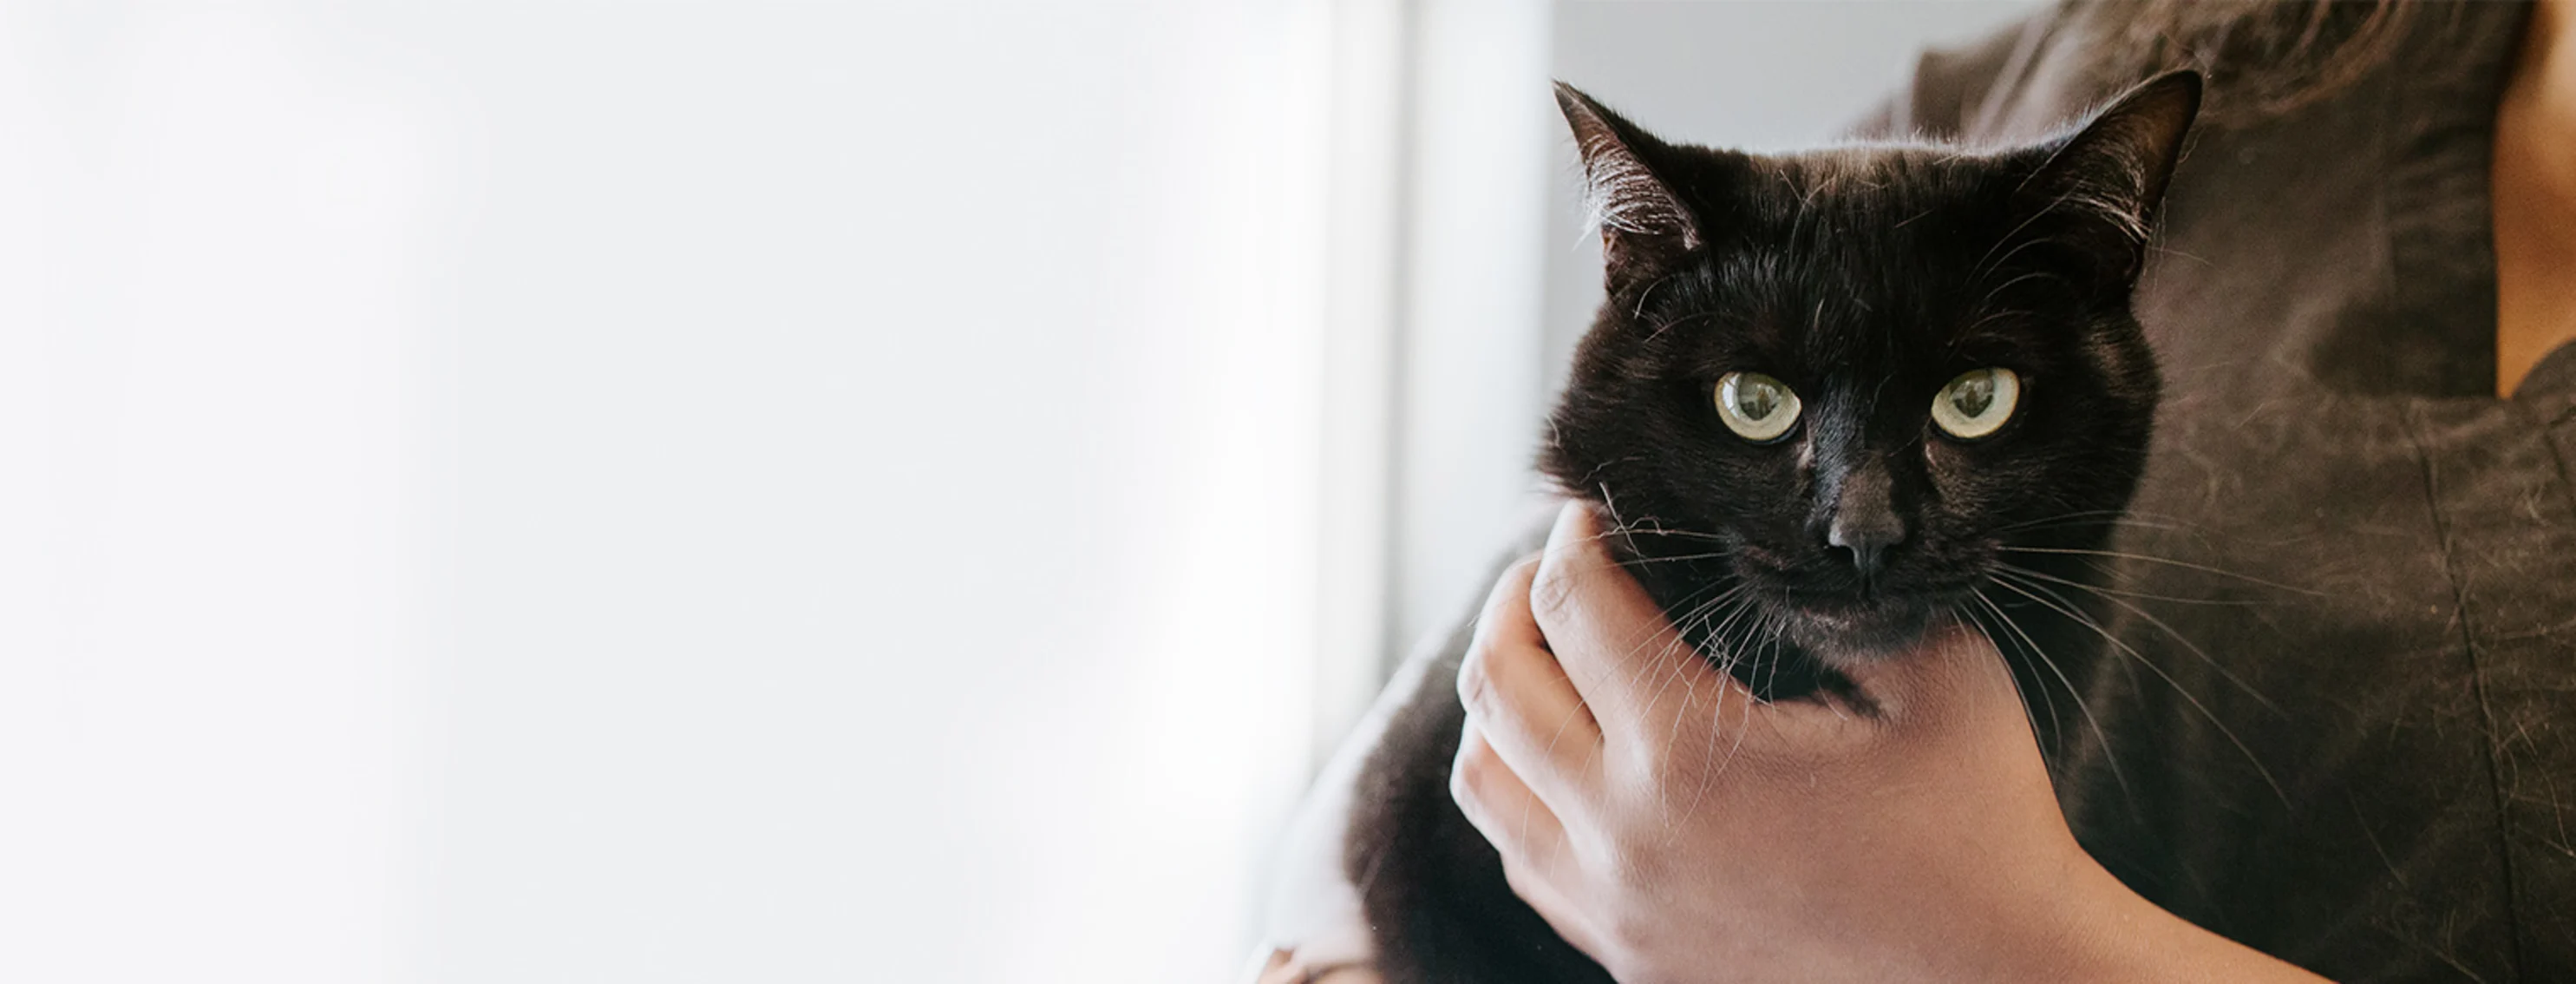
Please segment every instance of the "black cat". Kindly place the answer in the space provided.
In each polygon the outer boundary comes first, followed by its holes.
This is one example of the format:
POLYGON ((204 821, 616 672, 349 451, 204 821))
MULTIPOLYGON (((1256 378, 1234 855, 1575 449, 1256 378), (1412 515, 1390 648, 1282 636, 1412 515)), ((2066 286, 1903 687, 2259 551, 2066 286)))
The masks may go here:
MULTIPOLYGON (((2160 198, 2200 102, 2200 76, 2178 71, 2140 84, 2081 125, 2040 144, 2003 148, 1873 143, 1774 157, 1664 143, 1567 86, 1557 94, 1578 143, 1604 235, 1608 294, 1553 417, 1540 467, 1567 494, 1597 503, 1630 570, 1700 651, 1773 700, 1849 686, 1834 668, 1898 654, 1939 620, 1980 627, 2007 654, 2046 750, 2081 738, 2082 721, 2057 717, 2100 660, 2090 563, 2132 495, 2144 464, 2160 379, 2130 302, 2160 198)), ((1555 934, 1507 888, 1497 856, 1451 802, 1447 776, 1461 730, 1453 651, 1392 724, 1364 770, 1344 860, 1372 924, 1382 973, 1400 984, 1609 981, 1608 975, 1555 934)))

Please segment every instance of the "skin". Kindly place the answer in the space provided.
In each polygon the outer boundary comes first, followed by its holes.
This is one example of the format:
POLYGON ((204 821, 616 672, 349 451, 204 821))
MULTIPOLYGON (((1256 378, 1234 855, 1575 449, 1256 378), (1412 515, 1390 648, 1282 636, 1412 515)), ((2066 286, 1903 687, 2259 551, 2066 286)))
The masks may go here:
POLYGON ((2498 268, 2497 395, 2510 396, 2535 364, 2557 346, 2576 337, 2576 0, 2542 0, 2533 10, 2516 69, 2499 107, 2491 176, 2494 205, 2493 231, 2498 268))
MULTIPOLYGON (((1715 980, 1960 980, 2315 981, 2321 979, 2166 914, 2117 882, 2072 841, 2035 745, 1993 646, 1970 633, 1940 632, 1920 650, 1853 674, 1874 709, 1808 702, 1763 705, 1673 641, 1661 611, 1598 550, 1596 520, 1570 505, 1543 555, 1513 567, 1490 597, 1459 682, 1470 715, 1453 775, 1453 796, 1502 855, 1513 886, 1554 928, 1629 984, 1715 980)), ((2576 336, 2576 0, 2539 0, 2499 110, 2491 175, 2498 278, 2497 395, 2510 396, 2541 357, 2576 336)), ((1374 984, 1363 955, 1278 952, 1260 970, 1261 983, 1374 984)))
POLYGON ((1868 707, 1827 700, 1763 704, 1672 636, 1660 611, 1602 548, 1599 522, 1585 506, 1567 505, 1542 556, 1515 566, 1493 592, 1459 677, 1469 717, 1451 788, 1470 819, 1500 849, 1512 887, 1563 935, 1625 982, 1764 981, 2316 981, 2317 977, 2174 918, 2128 890, 2079 847, 2065 823, 2017 693, 1993 645, 1974 631, 1937 630, 1921 649, 1850 671, 1868 707))

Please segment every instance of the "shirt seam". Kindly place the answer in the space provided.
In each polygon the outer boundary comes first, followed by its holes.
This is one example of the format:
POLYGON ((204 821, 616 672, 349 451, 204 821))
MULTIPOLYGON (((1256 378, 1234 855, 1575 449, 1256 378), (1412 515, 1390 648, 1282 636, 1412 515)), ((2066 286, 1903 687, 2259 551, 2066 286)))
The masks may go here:
POLYGON ((2452 530, 2441 504, 2434 458, 2421 432, 2421 404, 2410 404, 2402 415, 2408 442, 2414 447, 2421 470, 2427 506, 2435 530, 2445 576, 2451 585, 2464 653, 2470 667, 2470 680, 2485 732, 2485 762, 2494 816, 2496 850, 2505 881, 2505 910, 2514 980, 2527 980, 2523 943, 2524 927, 2520 912, 2521 888, 2509 833, 2508 803, 2503 784, 2497 720, 2487 685, 2486 668, 2477 644, 2465 586, 2454 559, 2452 530))

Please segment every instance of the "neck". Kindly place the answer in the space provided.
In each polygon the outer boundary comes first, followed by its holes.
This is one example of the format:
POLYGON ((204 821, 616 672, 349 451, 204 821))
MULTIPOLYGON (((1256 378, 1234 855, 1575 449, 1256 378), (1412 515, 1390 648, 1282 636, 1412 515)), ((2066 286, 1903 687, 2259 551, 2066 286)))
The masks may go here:
POLYGON ((2510 396, 2537 362, 2556 347, 2576 337, 2576 0, 2540 0, 2534 7, 2513 73, 2498 111, 2491 179, 2498 289, 2497 395, 2510 396))

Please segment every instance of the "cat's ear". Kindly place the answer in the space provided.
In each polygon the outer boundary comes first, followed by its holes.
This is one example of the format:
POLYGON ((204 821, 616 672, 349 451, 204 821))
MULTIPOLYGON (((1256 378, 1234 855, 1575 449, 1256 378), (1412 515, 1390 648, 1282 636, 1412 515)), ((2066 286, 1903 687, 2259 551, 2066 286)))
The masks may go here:
POLYGON ((1668 149, 1663 143, 1568 84, 1557 82, 1555 96, 1573 132, 1582 162, 1592 210, 1601 227, 1609 276, 1615 283, 1629 272, 1672 259, 1700 245, 1702 238, 1689 211, 1647 161, 1668 149))
POLYGON ((2154 77, 2128 90, 2073 133, 2039 149, 2046 157, 2018 192, 2024 214, 2049 220, 2046 234, 2072 245, 2111 267, 2103 272, 2135 276, 2159 206, 2200 105, 2204 83, 2198 71, 2179 70, 2154 77))

